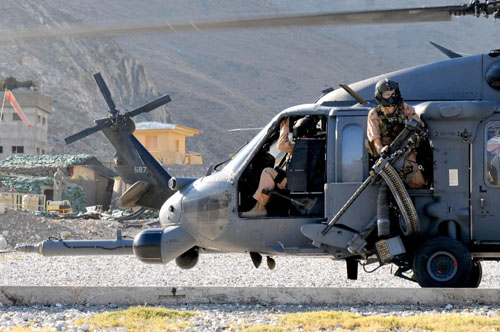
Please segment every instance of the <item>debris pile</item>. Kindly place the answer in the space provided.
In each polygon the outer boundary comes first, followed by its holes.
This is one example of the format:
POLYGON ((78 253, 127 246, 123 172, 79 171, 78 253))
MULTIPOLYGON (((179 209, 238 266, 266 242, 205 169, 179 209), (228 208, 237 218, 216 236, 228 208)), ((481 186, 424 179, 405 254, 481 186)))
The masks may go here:
POLYGON ((4 244, 4 250, 6 241, 7 246, 13 248, 17 245, 29 243, 34 244, 50 238, 75 239, 112 239, 116 237, 116 229, 122 229, 123 236, 133 236, 141 229, 133 228, 125 228, 117 221, 85 219, 81 218, 73 219, 57 219, 36 215, 29 212, 12 210, 7 210, 6 214, 0 215, 0 243, 4 244))
POLYGON ((199 165, 194 165, 187 164, 183 165, 174 165, 164 166, 168 173, 173 174, 177 177, 190 177, 188 178, 194 177, 198 178, 206 175, 208 168, 208 166, 203 164, 199 165))
POLYGON ((53 218, 62 219, 60 218, 69 219, 86 219, 105 220, 110 221, 137 220, 153 220, 159 218, 159 211, 153 210, 141 210, 139 214, 135 214, 137 212, 130 209, 115 209, 111 211, 91 211, 83 213, 81 212, 77 214, 73 213, 71 214, 61 215, 57 213, 44 211, 33 212, 34 215, 42 217, 53 218))
MULTIPOLYGON (((105 220, 116 221, 120 220, 123 217, 125 217, 133 213, 133 211, 121 209, 116 209, 112 211, 110 212, 112 213, 102 213, 100 214, 100 218, 105 220)), ((159 211, 150 210, 146 210, 136 217, 138 218, 136 219, 152 219, 159 218, 159 211)))

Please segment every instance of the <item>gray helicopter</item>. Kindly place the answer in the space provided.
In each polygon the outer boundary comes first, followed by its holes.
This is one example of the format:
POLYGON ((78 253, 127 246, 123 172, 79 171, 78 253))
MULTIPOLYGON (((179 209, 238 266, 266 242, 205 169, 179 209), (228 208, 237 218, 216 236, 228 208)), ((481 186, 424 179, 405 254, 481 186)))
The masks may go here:
MULTIPOLYGON (((227 252, 248 253, 257 268, 265 255, 269 268, 275 268, 274 256, 287 255, 328 257, 346 261, 347 277, 356 280, 359 265, 394 263, 398 268, 396 275, 416 282, 423 287, 477 287, 482 279, 481 261, 500 259, 500 204, 500 101, 500 49, 482 55, 464 56, 440 47, 451 59, 381 75, 325 93, 314 103, 291 107, 276 115, 254 138, 227 161, 210 168, 206 176, 198 179, 172 177, 149 153, 132 134, 134 127, 133 116, 153 109, 170 101, 168 95, 124 114, 117 111, 109 91, 99 73, 94 76, 110 109, 109 117, 95 121, 97 125, 65 139, 68 144, 101 130, 115 148, 116 171, 132 187, 119 199, 123 207, 139 206, 160 210, 161 228, 143 230, 132 241, 121 238, 107 241, 45 241, 37 245, 22 246, 17 250, 48 255, 134 255, 145 263, 166 264, 173 260, 183 269, 195 267, 201 253, 227 252), (386 78, 398 82, 406 103, 411 104, 425 123, 425 128, 410 122, 380 158, 370 158, 365 146, 368 112, 375 105, 373 92, 378 81, 386 78), (252 197, 263 169, 286 165, 287 187, 266 192, 270 197, 265 216, 255 217, 244 215, 255 203, 252 197), (292 131, 295 124, 306 117, 314 122, 313 133, 307 137, 292 134, 295 145, 291 159, 279 150, 280 126, 287 118, 292 131), (402 179, 401 162, 415 148, 419 149, 419 165, 426 178, 425 189, 407 189, 402 179), (393 196, 384 203, 389 208, 390 236, 382 238, 377 235, 378 191, 384 182, 393 196)), ((485 2, 473 1, 468 5, 298 16, 255 18, 243 20, 112 28, 80 28, 49 31, 41 37, 71 36, 157 31, 206 30, 299 25, 371 24, 383 21, 389 23, 449 20, 452 15, 492 15, 500 18, 500 1, 485 2)), ((21 39, 39 38, 38 31, 12 32, 21 39)))

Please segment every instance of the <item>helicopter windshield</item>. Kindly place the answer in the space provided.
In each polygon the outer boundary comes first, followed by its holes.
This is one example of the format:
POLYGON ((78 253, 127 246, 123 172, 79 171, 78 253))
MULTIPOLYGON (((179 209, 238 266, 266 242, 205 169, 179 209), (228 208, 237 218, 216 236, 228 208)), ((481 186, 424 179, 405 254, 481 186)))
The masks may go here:
POLYGON ((249 143, 236 154, 232 157, 232 160, 223 168, 232 172, 236 172, 240 168, 242 164, 246 159, 247 157, 255 148, 267 133, 270 127, 273 122, 272 121, 266 125, 249 143))

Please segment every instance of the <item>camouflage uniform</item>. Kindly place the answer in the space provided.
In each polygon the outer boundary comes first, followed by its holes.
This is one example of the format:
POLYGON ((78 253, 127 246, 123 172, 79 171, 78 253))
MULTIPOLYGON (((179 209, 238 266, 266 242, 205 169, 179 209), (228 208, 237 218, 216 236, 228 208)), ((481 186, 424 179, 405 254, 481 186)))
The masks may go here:
MULTIPOLYGON (((412 106, 405 103, 403 103, 397 107, 393 113, 389 113, 383 106, 379 105, 371 109, 368 115, 367 128, 367 135, 369 142, 367 148, 371 155, 375 157, 379 157, 379 153, 375 148, 373 142, 376 138, 380 138, 383 146, 389 145, 404 128, 406 119, 416 119, 423 127, 424 125, 418 114, 416 114, 412 106)), ((416 161, 416 152, 411 152, 405 160, 404 167, 409 173, 406 180, 410 188, 423 188, 425 185, 425 181, 416 161)))

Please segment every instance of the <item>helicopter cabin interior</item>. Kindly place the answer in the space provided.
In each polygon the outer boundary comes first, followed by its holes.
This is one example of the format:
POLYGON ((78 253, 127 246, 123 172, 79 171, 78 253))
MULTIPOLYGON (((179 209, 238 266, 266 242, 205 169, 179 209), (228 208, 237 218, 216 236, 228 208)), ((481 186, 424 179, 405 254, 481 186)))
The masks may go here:
MULTIPOLYGON (((313 137, 303 138, 294 138, 290 129, 289 141, 296 142, 292 155, 288 159, 286 153, 278 149, 279 123, 287 117, 286 113, 274 123, 260 147, 245 168, 238 181, 239 201, 239 213, 249 210, 257 203, 253 196, 258 187, 262 172, 266 167, 279 168, 286 170, 287 185, 285 189, 274 188, 269 192, 270 200, 266 206, 268 218, 288 216, 293 217, 332 218, 369 174, 370 167, 374 161, 365 149, 366 131, 366 119, 369 107, 351 108, 337 108, 326 109, 322 112, 315 110, 310 114, 290 115, 290 128, 300 119, 307 116, 313 119, 316 124, 316 129, 313 137)), ((340 220, 340 224, 354 216, 359 222, 355 229, 365 227, 375 214, 375 204, 369 208, 363 205, 361 200, 340 220)), ((430 150, 418 154, 428 159, 418 159, 419 164, 424 164, 423 170, 428 189, 432 184, 432 153, 428 144, 422 147, 430 150)), ((362 194, 366 199, 376 202, 377 191, 374 186, 362 194)), ((349 227, 353 226, 351 220, 349 227)))
POLYGON ((326 149, 327 123, 325 115, 319 115, 315 114, 290 116, 290 127, 289 140, 294 143, 293 154, 288 154, 278 149, 280 130, 279 124, 287 117, 280 118, 271 129, 258 151, 246 167, 239 180, 239 212, 248 211, 257 203, 253 196, 258 187, 263 170, 269 167, 282 172, 281 180, 286 176, 286 188, 282 189, 276 187, 268 191, 263 191, 271 197, 267 205, 267 217, 280 217, 284 216, 301 217, 324 217, 324 186, 326 182, 326 149), (313 134, 306 137, 293 137, 293 125, 306 116, 314 121, 315 127, 313 134))

